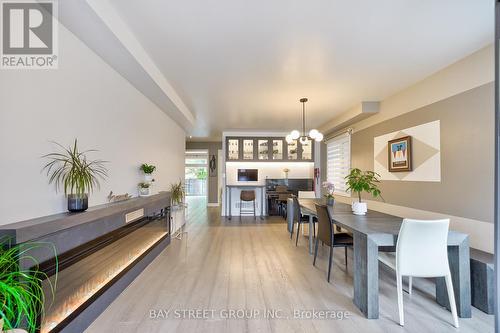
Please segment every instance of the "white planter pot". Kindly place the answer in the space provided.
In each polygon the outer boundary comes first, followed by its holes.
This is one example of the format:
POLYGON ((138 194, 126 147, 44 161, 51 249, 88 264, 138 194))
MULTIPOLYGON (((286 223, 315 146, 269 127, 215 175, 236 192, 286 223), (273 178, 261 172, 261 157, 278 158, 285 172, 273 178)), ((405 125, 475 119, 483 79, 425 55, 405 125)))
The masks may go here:
POLYGON ((140 196, 148 196, 150 193, 150 188, 139 188, 139 192, 140 196))
POLYGON ((148 183, 152 182, 153 178, 152 174, 145 174, 144 177, 146 183, 148 183))
POLYGON ((352 210, 355 215, 365 215, 367 211, 367 203, 356 201, 355 200, 352 204, 352 210))

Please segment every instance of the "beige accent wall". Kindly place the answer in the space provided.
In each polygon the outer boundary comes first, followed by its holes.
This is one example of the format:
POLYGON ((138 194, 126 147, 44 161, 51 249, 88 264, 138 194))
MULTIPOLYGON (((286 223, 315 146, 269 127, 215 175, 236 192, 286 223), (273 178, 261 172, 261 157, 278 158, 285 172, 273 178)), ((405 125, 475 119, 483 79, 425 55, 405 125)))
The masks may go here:
POLYGON ((490 83, 380 123, 353 134, 351 143, 352 159, 352 166, 367 170, 374 170, 374 137, 437 120, 441 122, 441 182, 434 182, 387 180, 382 181, 380 187, 387 203, 418 209, 442 213, 492 223, 494 207, 493 202, 494 152, 494 84, 490 83))
MULTIPOLYGON (((493 253, 493 206, 494 84, 494 47, 490 45, 441 70, 419 82, 381 101, 380 113, 351 125, 354 129, 352 145, 352 166, 367 169, 373 169, 373 138, 379 135, 436 120, 441 120, 441 182, 417 182, 383 181, 382 190, 386 202, 367 200, 370 208, 404 217, 428 219, 451 218, 451 229, 461 231, 470 235, 470 243, 472 247, 493 253)), ((336 121, 332 121, 319 128, 326 133, 334 134, 336 121)), ((322 144, 321 155, 322 171, 326 170, 326 146, 322 144)), ((352 198, 338 197, 339 201, 351 203, 352 198)))

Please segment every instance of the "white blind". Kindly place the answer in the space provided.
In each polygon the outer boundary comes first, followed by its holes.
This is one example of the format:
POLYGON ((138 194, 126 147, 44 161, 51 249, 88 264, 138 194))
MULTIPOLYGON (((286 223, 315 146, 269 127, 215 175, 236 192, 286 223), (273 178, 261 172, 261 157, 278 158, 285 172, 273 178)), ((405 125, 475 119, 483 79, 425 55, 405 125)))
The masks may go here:
POLYGON ((345 183, 345 178, 349 173, 351 165, 351 142, 349 133, 346 133, 327 141, 327 180, 335 185, 335 194, 350 196, 350 193, 346 192, 347 187, 345 183))

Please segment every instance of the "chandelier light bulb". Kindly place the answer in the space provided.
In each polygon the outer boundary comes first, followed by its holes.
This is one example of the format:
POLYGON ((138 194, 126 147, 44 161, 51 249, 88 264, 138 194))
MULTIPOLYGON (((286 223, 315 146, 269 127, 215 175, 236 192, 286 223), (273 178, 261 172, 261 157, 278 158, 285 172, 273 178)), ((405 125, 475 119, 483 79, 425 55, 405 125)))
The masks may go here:
POLYGON ((300 132, 297 130, 293 130, 290 134, 292 139, 295 140, 299 138, 300 136, 300 132))
POLYGON ((304 145, 308 142, 308 140, 306 136, 301 136, 299 141, 300 141, 301 144, 304 145))
POLYGON ((322 141, 324 137, 322 133, 318 133, 314 139, 316 140, 314 141, 320 142, 322 141))
POLYGON ((315 139, 318 134, 320 134, 318 130, 316 129, 311 129, 309 132, 309 136, 313 139, 315 139))
POLYGON ((290 144, 294 141, 293 140, 291 136, 291 134, 287 134, 285 138, 287 143, 290 144))

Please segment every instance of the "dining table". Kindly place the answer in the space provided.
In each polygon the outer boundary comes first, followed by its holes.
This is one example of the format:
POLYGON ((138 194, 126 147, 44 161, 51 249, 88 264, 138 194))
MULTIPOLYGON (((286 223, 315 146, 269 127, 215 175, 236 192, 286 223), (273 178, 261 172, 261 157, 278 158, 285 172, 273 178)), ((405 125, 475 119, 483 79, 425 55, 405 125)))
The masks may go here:
MULTIPOLYGON (((370 210, 364 215, 353 215, 351 205, 335 201, 333 205, 327 206, 332 223, 353 234, 353 285, 354 289, 353 302, 368 319, 377 319, 379 315, 379 269, 378 252, 391 247, 395 247, 400 228, 404 218, 376 211, 370 210)), ((464 318, 471 318, 470 257, 469 242, 469 235, 449 229, 448 236, 448 257, 458 316, 464 318)), ((302 215, 317 216, 315 204, 325 204, 325 199, 306 199, 302 198, 298 200, 302 215)), ((444 277, 435 278, 436 286, 436 302, 450 310, 444 277)), ((312 248, 313 235, 309 232, 309 248, 312 248)), ((310 217, 310 231, 314 220, 310 217)))

